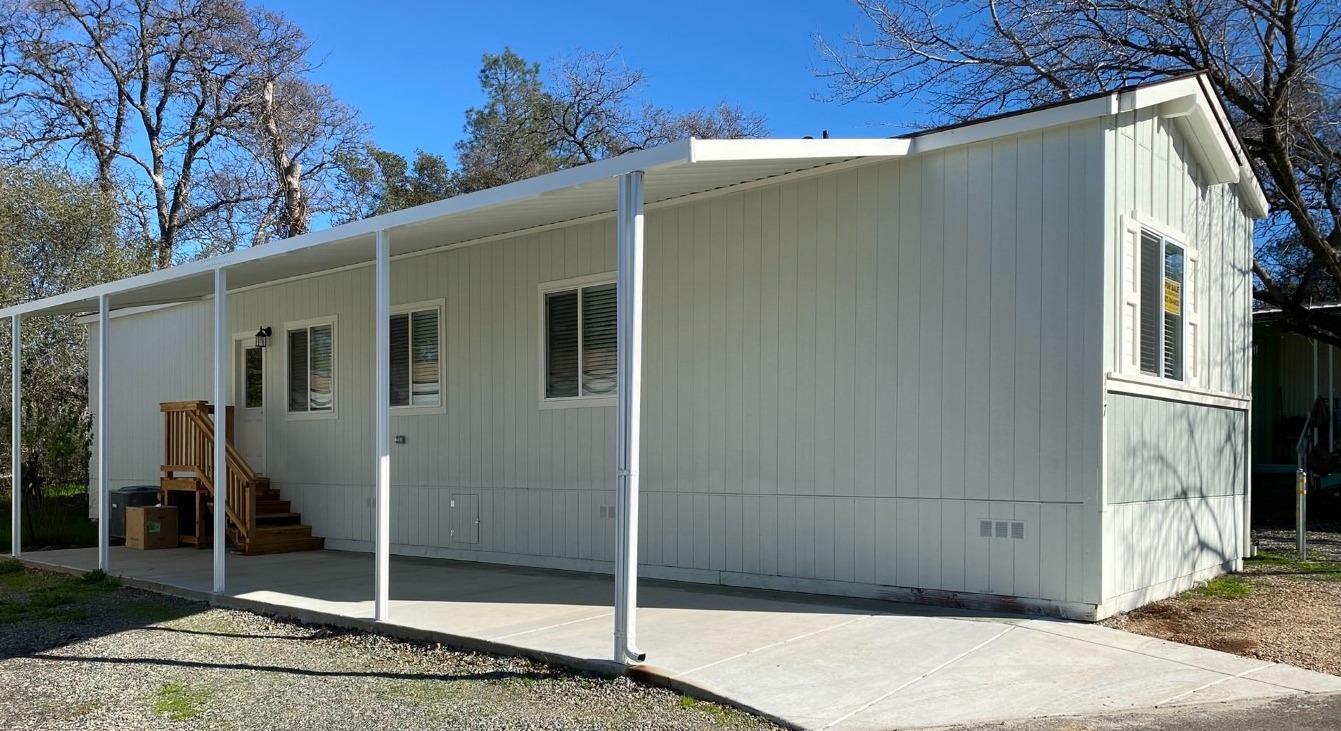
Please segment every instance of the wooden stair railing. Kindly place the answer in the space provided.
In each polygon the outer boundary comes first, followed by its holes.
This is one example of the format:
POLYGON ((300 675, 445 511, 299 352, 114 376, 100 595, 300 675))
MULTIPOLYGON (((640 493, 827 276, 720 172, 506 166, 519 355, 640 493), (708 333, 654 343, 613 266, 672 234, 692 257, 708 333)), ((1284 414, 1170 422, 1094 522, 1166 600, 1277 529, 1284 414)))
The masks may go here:
MULTIPOLYGON (((163 402, 159 407, 165 418, 165 450, 162 471, 167 479, 181 472, 191 472, 211 496, 215 496, 214 437, 213 406, 203 401, 163 402)), ((256 520, 257 492, 269 481, 254 472, 229 441, 226 445, 226 510, 228 528, 235 544, 244 548, 251 543, 257 532, 256 520)))

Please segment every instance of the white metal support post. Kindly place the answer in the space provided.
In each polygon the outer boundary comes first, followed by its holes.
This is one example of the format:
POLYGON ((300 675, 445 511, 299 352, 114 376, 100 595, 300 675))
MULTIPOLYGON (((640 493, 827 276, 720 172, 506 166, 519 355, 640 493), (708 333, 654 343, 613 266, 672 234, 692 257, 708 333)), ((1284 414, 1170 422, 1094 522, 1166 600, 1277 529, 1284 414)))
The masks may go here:
POLYGON ((374 619, 382 623, 389 620, 390 473, 390 300, 389 232, 382 230, 376 233, 375 294, 375 376, 376 380, 374 412, 376 425, 375 448, 375 582, 374 619))
POLYGON ((11 516, 12 556, 18 558, 22 552, 22 503, 21 412, 21 318, 16 315, 11 318, 11 395, 12 401, 11 410, 11 516))
POLYGON ((108 472, 108 433, 109 339, 109 300, 105 293, 99 296, 99 320, 97 348, 98 352, 96 434, 98 489, 98 567, 105 573, 110 573, 110 504, 110 482, 108 472))
POLYGON ((619 176, 617 210, 617 390, 618 394, 616 507, 617 514, 616 593, 614 642, 614 661, 621 663, 643 662, 645 654, 636 647, 636 621, 638 562, 639 473, 641 410, 642 294, 643 284, 644 212, 643 172, 637 171, 619 176))
POLYGON ((213 593, 224 594, 226 586, 227 513, 228 473, 226 445, 227 434, 228 370, 230 341, 227 312, 227 271, 221 267, 214 270, 214 449, 213 584, 213 593))

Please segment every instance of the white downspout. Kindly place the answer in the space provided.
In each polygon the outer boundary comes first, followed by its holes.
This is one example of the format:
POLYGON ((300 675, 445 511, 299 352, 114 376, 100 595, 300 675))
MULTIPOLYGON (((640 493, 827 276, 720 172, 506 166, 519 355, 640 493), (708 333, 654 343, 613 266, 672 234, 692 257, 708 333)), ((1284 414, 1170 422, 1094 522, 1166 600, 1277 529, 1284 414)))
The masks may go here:
POLYGON ((618 394, 616 511, 617 515, 615 640, 614 661, 624 664, 642 662, 646 655, 636 647, 636 622, 638 562, 638 515, 641 407, 642 305, 644 230, 643 171, 636 171, 617 177, 617 389, 618 394))
POLYGON ((21 317, 15 314, 11 319, 11 356, 12 360, 11 391, 12 404, 11 421, 11 469, 12 473, 11 514, 12 556, 17 559, 22 553, 22 504, 21 417, 21 317))
POLYGON ((213 462, 214 466, 213 565, 213 593, 224 594, 226 585, 227 514, 228 474, 226 445, 227 433, 227 391, 229 332, 227 325, 227 273, 223 267, 214 269, 214 427, 213 462))
POLYGON ((380 229, 376 235, 375 288, 375 400, 373 412, 375 416, 375 580, 374 619, 379 622, 389 621, 390 469, 390 414, 389 410, 390 346, 390 290, 389 232, 380 229))
POLYGON ((96 423, 96 442, 98 469, 99 516, 98 523, 98 567, 105 573, 110 573, 109 550, 110 542, 110 491, 108 469, 108 425, 109 343, 109 304, 108 295, 99 295, 98 361, 97 385, 98 389, 96 423))

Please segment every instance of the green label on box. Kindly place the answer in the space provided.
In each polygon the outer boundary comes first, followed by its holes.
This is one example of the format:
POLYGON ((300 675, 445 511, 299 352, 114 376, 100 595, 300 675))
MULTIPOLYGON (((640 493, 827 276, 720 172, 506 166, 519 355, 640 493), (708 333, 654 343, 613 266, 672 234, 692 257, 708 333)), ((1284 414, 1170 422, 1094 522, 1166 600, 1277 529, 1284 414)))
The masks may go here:
POLYGON ((146 521, 146 529, 148 533, 157 533, 161 532, 161 521, 146 521))

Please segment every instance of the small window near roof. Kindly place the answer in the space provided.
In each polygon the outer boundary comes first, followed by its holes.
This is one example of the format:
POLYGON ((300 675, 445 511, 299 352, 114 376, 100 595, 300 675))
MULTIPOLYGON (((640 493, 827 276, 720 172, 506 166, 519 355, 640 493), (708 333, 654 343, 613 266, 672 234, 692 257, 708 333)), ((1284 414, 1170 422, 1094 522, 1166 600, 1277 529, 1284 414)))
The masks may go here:
POLYGON ((1145 374, 1180 381, 1184 379, 1184 283, 1185 253, 1182 245, 1144 228, 1141 233, 1140 258, 1140 369, 1145 374))
POLYGON ((612 282, 552 291, 544 293, 545 399, 562 400, 589 398, 608 398, 616 395, 617 379, 616 339, 616 286, 612 282))

